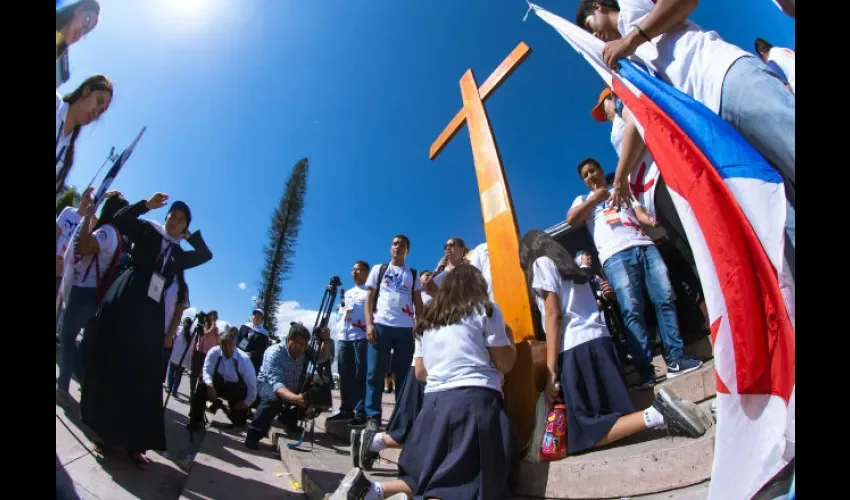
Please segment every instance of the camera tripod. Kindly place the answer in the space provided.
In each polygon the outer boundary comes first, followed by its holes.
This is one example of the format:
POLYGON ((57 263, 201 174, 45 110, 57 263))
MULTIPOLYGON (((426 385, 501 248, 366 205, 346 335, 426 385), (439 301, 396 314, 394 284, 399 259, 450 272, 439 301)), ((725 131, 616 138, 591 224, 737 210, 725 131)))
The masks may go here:
POLYGON ((313 328, 310 342, 307 349, 307 359, 302 377, 301 389, 299 393, 304 395, 307 406, 302 419, 303 427, 301 438, 295 443, 286 444, 289 449, 297 449, 304 441, 307 435, 308 422, 311 447, 312 451, 315 437, 315 419, 326 407, 317 405, 317 397, 327 396, 325 401, 329 400, 330 387, 332 383, 331 364, 330 360, 318 364, 321 342, 320 331, 328 325, 336 297, 341 287, 341 279, 337 276, 333 276, 324 292, 319 310, 313 328))

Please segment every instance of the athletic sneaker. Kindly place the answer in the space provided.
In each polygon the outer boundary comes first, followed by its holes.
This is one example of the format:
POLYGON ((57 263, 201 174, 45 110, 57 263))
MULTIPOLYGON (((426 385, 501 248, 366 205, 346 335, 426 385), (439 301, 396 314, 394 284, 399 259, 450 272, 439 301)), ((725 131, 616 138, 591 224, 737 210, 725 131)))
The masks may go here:
POLYGON ((369 447, 374 437, 377 433, 377 431, 367 424, 366 428, 360 433, 359 459, 360 467, 368 471, 372 469, 374 463, 379 457, 379 453, 369 450, 369 447))
POLYGON ((350 433, 350 455, 352 462, 353 467, 358 468, 360 463, 359 458, 360 451, 361 433, 360 429, 352 429, 350 433))
POLYGON ((346 474, 339 486, 330 497, 330 500, 363 500, 370 491, 372 486, 370 482, 360 468, 354 468, 346 474))
POLYGON ((374 417, 368 417, 366 420, 366 428, 369 428, 376 432, 380 431, 379 430, 380 424, 379 420, 374 417))
POLYGON ((683 399, 674 392, 665 387, 658 392, 652 405, 664 418, 664 422, 669 429, 676 429, 685 433, 694 438, 702 436, 706 432, 707 424, 706 418, 701 409, 691 402, 683 399))
POLYGON ((684 355, 683 355, 678 358, 680 359, 667 363, 667 378, 674 378, 693 371, 701 367, 703 362, 684 355))

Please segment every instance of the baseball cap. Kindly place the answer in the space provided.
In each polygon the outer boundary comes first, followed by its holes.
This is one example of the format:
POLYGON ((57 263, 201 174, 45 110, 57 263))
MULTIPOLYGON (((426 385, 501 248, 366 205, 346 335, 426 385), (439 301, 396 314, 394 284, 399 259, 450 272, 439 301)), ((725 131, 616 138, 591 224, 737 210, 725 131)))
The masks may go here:
POLYGON ((604 122, 608 121, 606 116, 605 116, 603 104, 605 100, 610 96, 614 95, 612 90, 606 86, 601 92, 597 103, 595 107, 591 110, 591 116, 596 120, 600 122, 604 122))

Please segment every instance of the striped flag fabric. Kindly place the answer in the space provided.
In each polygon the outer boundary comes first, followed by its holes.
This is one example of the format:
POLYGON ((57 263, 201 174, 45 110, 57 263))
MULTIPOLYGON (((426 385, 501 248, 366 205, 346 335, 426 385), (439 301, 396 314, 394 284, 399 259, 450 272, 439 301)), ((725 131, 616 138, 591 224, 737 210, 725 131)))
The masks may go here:
MULTIPOLYGON (((641 134, 665 181, 691 244, 709 312, 715 359, 717 398, 717 428, 709 498, 719 500, 749 499, 794 456, 795 396, 795 334, 794 283, 784 258, 786 203, 782 178, 733 128, 705 106, 626 60, 621 60, 619 73, 607 68, 602 59, 603 42, 564 19, 530 3, 536 15, 552 27, 592 66, 635 116, 641 134)), ((648 43, 638 49, 637 56, 651 62, 655 48, 648 43)))
POLYGON ((112 164, 97 191, 93 200, 93 207, 97 208, 100 203, 103 199, 109 188, 121 169, 129 158, 142 136, 146 130, 144 126, 139 133, 131 143, 112 164))

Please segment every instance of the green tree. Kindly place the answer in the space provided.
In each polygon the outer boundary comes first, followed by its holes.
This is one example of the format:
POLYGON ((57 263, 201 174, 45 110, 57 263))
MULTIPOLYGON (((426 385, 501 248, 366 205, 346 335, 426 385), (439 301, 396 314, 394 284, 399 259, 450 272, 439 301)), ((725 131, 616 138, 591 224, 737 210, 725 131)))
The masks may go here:
POLYGON ((70 187, 63 192, 60 196, 56 203, 56 216, 57 218, 64 208, 71 206, 74 207, 78 205, 78 200, 80 196, 75 187, 70 187))
POLYGON ((295 245, 300 227, 306 189, 308 166, 308 158, 302 158, 295 165, 286 184, 278 207, 274 212, 268 233, 270 242, 264 247, 266 259, 262 275, 262 285, 257 298, 258 307, 263 310, 266 328, 272 333, 277 332, 276 315, 280 302, 282 283, 293 269, 293 259, 295 252, 295 245))

